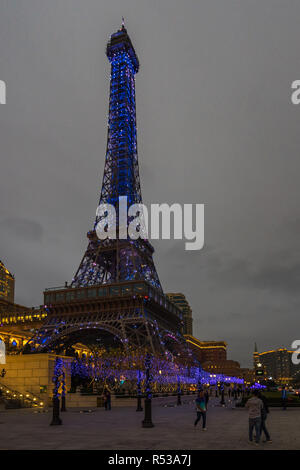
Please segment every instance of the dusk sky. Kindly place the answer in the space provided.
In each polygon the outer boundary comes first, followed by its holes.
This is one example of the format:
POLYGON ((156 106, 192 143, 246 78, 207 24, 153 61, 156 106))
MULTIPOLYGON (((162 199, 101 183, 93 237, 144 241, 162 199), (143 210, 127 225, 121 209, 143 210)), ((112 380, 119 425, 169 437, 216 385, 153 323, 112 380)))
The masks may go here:
POLYGON ((193 310, 194 335, 202 340, 225 340, 228 344, 228 358, 239 361, 243 367, 251 366, 255 340, 260 351, 283 346, 290 347, 292 341, 299 338, 300 276, 300 158, 300 107, 291 103, 291 83, 300 78, 299 27, 300 3, 295 1, 181 0, 26 0, 18 2, 3 0, 0 9, 0 78, 7 84, 7 105, 0 105, 1 170, 0 175, 0 258, 16 276, 16 301, 27 306, 41 305, 43 288, 59 286, 72 279, 87 246, 86 232, 92 228, 101 188, 106 145, 110 66, 104 50, 109 36, 120 27, 122 15, 140 61, 140 70, 136 77, 139 164, 144 203, 205 203, 205 248, 199 251, 185 251, 183 241, 154 241, 156 267, 165 292, 184 292, 193 310))

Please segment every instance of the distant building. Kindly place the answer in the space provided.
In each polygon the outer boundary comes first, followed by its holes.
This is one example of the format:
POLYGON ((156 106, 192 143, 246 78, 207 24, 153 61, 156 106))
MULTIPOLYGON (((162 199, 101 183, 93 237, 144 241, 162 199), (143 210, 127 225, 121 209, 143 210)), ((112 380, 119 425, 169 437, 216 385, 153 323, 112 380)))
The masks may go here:
POLYGON ((261 362, 259 353, 257 348, 257 344, 255 341, 255 344, 253 356, 253 373, 256 381, 267 379, 267 374, 268 376, 267 370, 265 365, 261 362))
POLYGON ((241 368, 239 362, 227 359, 227 343, 223 341, 201 341, 190 335, 184 335, 186 340, 193 352, 195 356, 199 361, 203 369, 212 375, 217 374, 222 374, 234 377, 243 378, 247 384, 253 383, 254 377, 254 371, 247 368, 241 368))
POLYGON ((223 341, 201 341, 191 335, 185 334, 185 338, 188 344, 201 364, 208 361, 212 363, 216 363, 220 361, 226 361, 227 354, 226 349, 227 351, 227 343, 223 341))
POLYGON ((227 376, 242 377, 242 370, 240 366, 239 362, 231 360, 222 360, 218 361, 214 361, 216 362, 210 361, 202 362, 201 365, 203 369, 213 375, 214 374, 223 374, 227 376))
POLYGON ((183 314, 184 326, 183 333, 187 335, 192 335, 193 333, 193 325, 192 310, 184 294, 180 293, 169 293, 165 294, 167 295, 171 302, 172 302, 178 307, 182 310, 183 314))
POLYGON ((260 363, 259 355, 257 347, 257 343, 255 341, 255 344, 253 356, 253 366, 255 370, 258 364, 259 363, 260 363))
POLYGON ((15 281, 14 277, 5 266, 3 262, 0 261, 0 340, 5 343, 7 354, 13 353, 13 354, 20 350, 33 335, 33 330, 38 327, 47 315, 44 309, 36 308, 29 308, 25 306, 14 303, 15 281))
POLYGON ((249 385, 256 381, 255 372, 253 369, 245 368, 241 368, 240 371, 240 377, 244 379, 246 385, 249 385))
POLYGON ((1 260, 0 263, 0 300, 3 300, 14 303, 14 291, 15 281, 14 277, 5 266, 3 262, 1 260))
POLYGON ((300 368, 299 365, 294 365, 291 359, 292 353, 295 351, 290 351, 285 348, 280 348, 272 350, 266 351, 259 353, 254 351, 254 364, 256 368, 261 364, 264 371, 264 377, 271 378, 276 381, 283 383, 288 383, 292 381, 296 374, 300 372, 300 368))

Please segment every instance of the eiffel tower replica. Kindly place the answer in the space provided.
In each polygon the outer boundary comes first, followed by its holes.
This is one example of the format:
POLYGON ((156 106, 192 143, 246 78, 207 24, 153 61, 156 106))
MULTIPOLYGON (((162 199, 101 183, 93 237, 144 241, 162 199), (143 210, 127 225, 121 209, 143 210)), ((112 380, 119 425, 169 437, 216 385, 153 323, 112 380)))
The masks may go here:
MULTIPOLYGON (((99 240, 95 229, 101 217, 96 216, 93 230, 88 232, 88 246, 71 284, 60 288, 46 289, 44 293, 44 304, 48 315, 46 321, 27 345, 31 352, 63 352, 77 342, 88 344, 97 344, 104 347, 116 347, 121 344, 126 348, 140 348, 161 354, 182 342, 182 312, 164 294, 153 260, 153 248, 148 240, 141 238, 135 240, 119 237, 119 220, 117 215, 117 229, 116 239, 99 240)), ((119 197, 127 196, 127 207, 136 203, 142 203, 138 160, 137 141, 135 89, 135 75, 139 69, 139 62, 131 41, 123 24, 121 29, 111 35, 106 51, 111 67, 107 146, 103 181, 99 204, 106 203, 113 204, 118 215, 119 209, 119 197)))

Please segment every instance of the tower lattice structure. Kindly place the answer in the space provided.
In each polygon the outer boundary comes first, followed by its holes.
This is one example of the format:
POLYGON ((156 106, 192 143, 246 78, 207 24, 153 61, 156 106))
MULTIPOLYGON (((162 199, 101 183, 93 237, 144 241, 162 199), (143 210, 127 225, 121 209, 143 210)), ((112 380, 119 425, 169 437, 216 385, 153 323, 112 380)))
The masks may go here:
POLYGON ((95 232, 95 228, 100 218, 96 216, 94 229, 88 233, 89 243, 83 258, 72 282, 72 286, 76 287, 107 283, 137 280, 145 280, 158 289, 162 291, 161 286, 152 257, 154 251, 149 241, 141 239, 133 240, 119 238, 119 198, 127 198, 127 209, 133 204, 138 204, 142 203, 141 189, 139 173, 137 143, 135 84, 135 75, 139 69, 139 61, 124 25, 121 30, 112 35, 107 47, 107 56, 111 64, 110 94, 108 124, 107 148, 101 194, 99 204, 111 204, 115 207, 117 218, 117 228, 116 239, 99 240, 95 232))
POLYGON ((45 309, 48 313, 46 322, 37 332, 28 344, 27 349, 38 351, 62 351, 75 342, 86 340, 103 345, 122 344, 126 347, 146 348, 156 353, 163 352, 184 343, 182 333, 182 311, 164 295, 152 257, 154 250, 149 241, 142 238, 135 240, 119 237, 119 198, 127 198, 127 207, 142 202, 138 160, 137 142, 135 86, 135 75, 139 69, 139 61, 124 25, 120 30, 110 36, 106 52, 111 65, 110 90, 107 145, 104 172, 99 204, 106 203, 111 204, 116 208, 117 224, 116 238, 101 240, 97 237, 96 226, 100 219, 96 216, 93 229, 87 233, 88 245, 78 269, 70 285, 66 285, 62 288, 48 289, 44 292, 45 309))

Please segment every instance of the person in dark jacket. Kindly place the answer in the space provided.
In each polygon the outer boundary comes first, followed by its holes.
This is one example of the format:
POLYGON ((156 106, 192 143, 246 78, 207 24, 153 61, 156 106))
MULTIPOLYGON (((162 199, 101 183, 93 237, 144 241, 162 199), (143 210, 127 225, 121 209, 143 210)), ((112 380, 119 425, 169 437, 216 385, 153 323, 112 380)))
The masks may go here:
POLYGON ((260 392, 259 391, 258 397, 262 400, 263 404, 263 407, 261 411, 261 433, 264 432, 266 439, 265 443, 266 442, 267 442, 271 443, 272 441, 270 437, 270 435, 266 427, 266 421, 269 410, 267 400, 265 396, 260 392))

